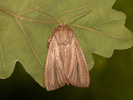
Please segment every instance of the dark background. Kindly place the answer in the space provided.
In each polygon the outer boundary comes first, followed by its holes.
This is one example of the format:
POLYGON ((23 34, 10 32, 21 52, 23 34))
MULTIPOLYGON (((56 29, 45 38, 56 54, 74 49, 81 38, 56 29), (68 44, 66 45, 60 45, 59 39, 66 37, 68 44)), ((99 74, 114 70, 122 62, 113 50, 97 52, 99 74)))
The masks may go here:
MULTIPOLYGON (((96 55, 94 55, 95 63, 95 65, 91 71, 90 70, 91 83, 89 88, 78 88, 71 86, 65 86, 61 88, 54 91, 48 92, 43 88, 36 83, 25 71, 22 66, 19 62, 17 62, 14 73, 12 74, 10 78, 4 80, 0 80, 0 100, 49 100, 53 99, 62 100, 133 100, 133 48, 131 48, 131 49, 119 51, 116 50, 111 58, 107 59, 96 55)), ((126 27, 130 29, 133 33, 133 0, 117 0, 117 1, 113 7, 115 9, 119 10, 123 12, 127 15, 126 27)))

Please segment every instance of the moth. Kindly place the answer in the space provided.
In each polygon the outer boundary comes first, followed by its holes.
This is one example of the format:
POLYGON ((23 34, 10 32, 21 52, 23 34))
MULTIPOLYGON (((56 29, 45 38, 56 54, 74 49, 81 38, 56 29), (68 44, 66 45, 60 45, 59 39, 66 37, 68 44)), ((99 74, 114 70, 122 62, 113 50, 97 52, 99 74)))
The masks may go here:
MULTIPOLYGON (((50 15, 46 13, 40 11, 36 9, 34 9, 51 17, 56 20, 59 24, 59 26, 54 30, 53 31, 52 35, 49 37, 48 42, 48 47, 49 45, 47 56, 45 67, 45 72, 44 76, 45 80, 45 86, 48 91, 54 90, 65 85, 65 84, 69 85, 70 84, 77 87, 89 87, 90 80, 89 75, 89 73, 86 61, 82 50, 78 41, 75 36, 74 32, 73 31, 70 27, 66 26, 66 23, 72 18, 79 15, 84 14, 84 13, 79 14, 74 16, 70 18, 64 23, 60 23, 57 19, 50 15)), ((15 19, 19 18, 24 20, 33 21, 10 13, 0 8, 0 10, 6 13, 11 16, 15 17, 15 19)), ((20 23, 17 20, 17 22, 23 31, 24 32, 25 32, 20 23)), ((32 22, 36 22, 38 21, 34 21, 32 22)))
POLYGON ((90 80, 89 75, 89 73, 87 65, 83 52, 77 39, 76 38, 74 33, 72 29, 71 28, 66 26, 66 24, 65 24, 68 20, 64 23, 61 23, 58 21, 60 25, 55 29, 53 31, 51 36, 49 37, 48 42, 49 47, 48 50, 46 62, 45 67, 45 86, 48 91, 54 90, 65 85, 65 84, 69 85, 70 84, 77 87, 89 87, 90 80))

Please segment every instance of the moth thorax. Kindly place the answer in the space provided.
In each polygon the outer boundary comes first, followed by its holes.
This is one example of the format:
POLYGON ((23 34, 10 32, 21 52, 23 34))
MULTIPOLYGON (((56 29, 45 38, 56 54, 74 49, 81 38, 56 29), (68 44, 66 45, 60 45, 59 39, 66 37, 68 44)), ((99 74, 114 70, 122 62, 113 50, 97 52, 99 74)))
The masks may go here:
POLYGON ((53 32, 56 38, 58 43, 61 44, 66 44, 71 42, 73 34, 73 30, 70 28, 66 26, 60 26, 56 28, 53 32))

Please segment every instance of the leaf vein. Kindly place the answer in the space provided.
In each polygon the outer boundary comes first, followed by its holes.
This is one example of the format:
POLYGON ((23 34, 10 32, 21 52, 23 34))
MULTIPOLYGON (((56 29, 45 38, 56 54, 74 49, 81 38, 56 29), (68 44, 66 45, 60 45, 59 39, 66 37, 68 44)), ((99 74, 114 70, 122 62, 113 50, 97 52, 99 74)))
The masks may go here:
POLYGON ((55 0, 51 0, 41 5, 29 10, 22 12, 16 15, 21 15, 32 11, 36 9, 38 9, 54 1, 55 0))
POLYGON ((31 43, 24 29, 21 24, 18 20, 19 19, 15 18, 16 20, 16 21, 22 30, 28 42, 28 43, 32 50, 35 56, 38 60, 40 64, 44 67, 44 66, 38 56, 33 48, 31 43))
POLYGON ((0 42, 0 51, 3 64, 4 68, 5 71, 5 64, 4 57, 1 44, 0 42))
POLYGON ((98 24, 92 27, 93 29, 99 26, 112 22, 124 20, 126 19, 116 19, 114 20, 106 21, 98 24))
POLYGON ((57 22, 53 22, 45 21, 41 21, 33 20, 26 18, 15 15, 1 8, 0 9, 1 11, 15 18, 17 18, 28 21, 32 22, 43 23, 59 23, 57 22))
POLYGON ((103 44, 98 38, 95 33, 94 31, 94 36, 99 43, 106 51, 107 53, 108 51, 107 49, 103 44))
POLYGON ((77 25, 70 24, 66 24, 68 25, 81 28, 84 29, 94 32, 101 34, 103 34, 111 37, 114 38, 122 40, 125 40, 122 38, 120 38, 116 36, 112 35, 102 32, 94 30, 90 28, 85 27, 77 25))
POLYGON ((58 14, 55 18, 56 18, 65 13, 75 11, 80 9, 85 8, 98 3, 104 0, 99 0, 95 2, 88 5, 87 5, 77 8, 65 11, 62 12, 58 14))

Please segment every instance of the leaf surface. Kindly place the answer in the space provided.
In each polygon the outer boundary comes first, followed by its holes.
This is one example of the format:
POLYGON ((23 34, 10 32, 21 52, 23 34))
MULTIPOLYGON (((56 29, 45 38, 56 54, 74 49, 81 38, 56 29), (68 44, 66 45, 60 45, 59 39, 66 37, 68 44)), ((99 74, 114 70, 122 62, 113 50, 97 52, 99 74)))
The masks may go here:
MULTIPOLYGON (((87 62, 89 70, 94 66, 94 63, 92 55, 94 53, 107 58, 112 56, 114 50, 116 49, 120 50, 130 48, 133 44, 133 34, 124 26, 126 18, 125 14, 116 10, 112 9, 112 7, 116 0, 49 0, 51 1, 45 0, 6 0, 0 0, 0 8, 1 8, 10 13, 21 17, 39 21, 52 21, 56 22, 52 18, 33 9, 34 8, 38 7, 37 9, 44 12, 49 14, 57 18, 61 22, 65 22, 69 18, 77 14, 85 12, 91 10, 92 12, 88 14, 80 15, 82 16, 77 16, 69 21, 67 25, 73 29, 77 39, 81 46, 87 62)), ((51 28, 51 24, 45 23, 39 23, 26 21, 19 18, 15 18, 4 12, 0 11, 0 78, 5 79, 11 75, 15 66, 17 60, 22 64, 24 68, 34 79, 37 82, 44 88, 44 72, 46 57, 48 49, 48 37, 52 34, 52 30, 56 28, 59 24, 54 23, 51 28)))

